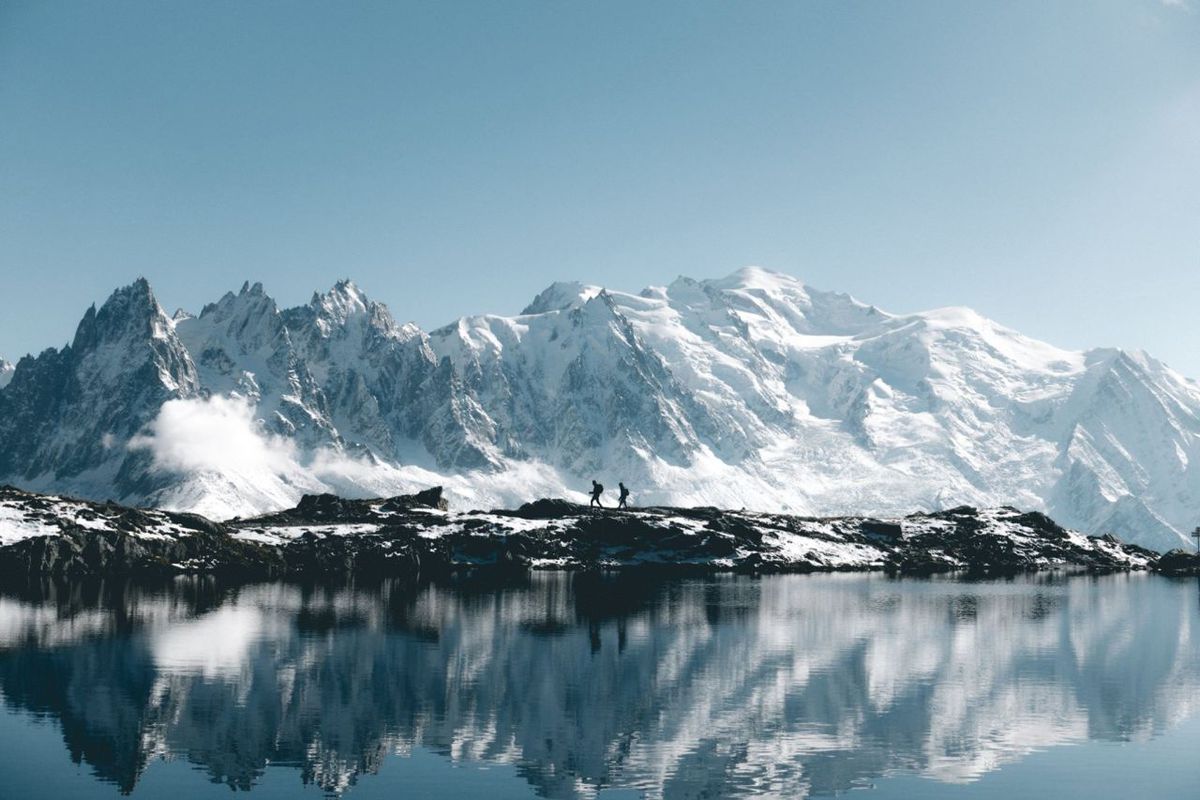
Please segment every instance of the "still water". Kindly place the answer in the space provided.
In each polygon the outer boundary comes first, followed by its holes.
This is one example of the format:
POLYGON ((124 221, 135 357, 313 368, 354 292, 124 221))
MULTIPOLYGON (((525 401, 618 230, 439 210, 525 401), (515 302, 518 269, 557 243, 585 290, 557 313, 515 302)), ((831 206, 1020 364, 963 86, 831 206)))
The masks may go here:
POLYGON ((897 580, 878 575, 667 578, 542 573, 501 583, 468 579, 438 585, 275 583, 233 586, 193 578, 160 585, 33 586, 0 590, 0 796, 63 798, 228 798, 233 788, 256 798, 321 797, 649 798, 854 796, 863 798, 1200 798, 1200 597, 1197 583, 1142 575, 1095 577, 1042 576, 1001 581, 897 580))

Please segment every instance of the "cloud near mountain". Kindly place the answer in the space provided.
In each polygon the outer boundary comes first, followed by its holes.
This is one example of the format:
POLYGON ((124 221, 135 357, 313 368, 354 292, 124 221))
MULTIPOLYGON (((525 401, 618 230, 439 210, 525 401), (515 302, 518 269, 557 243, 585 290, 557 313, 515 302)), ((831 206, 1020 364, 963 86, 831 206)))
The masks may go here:
POLYGON ((265 434, 259 430, 255 420, 255 407, 242 397, 218 397, 175 399, 163 404, 158 414, 146 427, 146 431, 131 439, 128 446, 133 450, 146 449, 153 454, 155 468, 186 474, 194 471, 239 472, 284 471, 295 463, 296 445, 282 436, 265 434))

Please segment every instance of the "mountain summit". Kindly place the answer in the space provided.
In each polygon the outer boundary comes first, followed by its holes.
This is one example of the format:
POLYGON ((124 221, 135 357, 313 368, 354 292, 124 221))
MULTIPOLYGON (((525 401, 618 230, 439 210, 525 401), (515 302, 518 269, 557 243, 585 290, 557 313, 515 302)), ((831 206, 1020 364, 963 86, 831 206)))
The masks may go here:
POLYGON ((749 267, 717 281, 685 278, 633 294, 574 283, 551 284, 517 316, 469 316, 431 332, 396 322, 387 308, 345 280, 298 308, 279 309, 260 284, 249 284, 192 314, 165 315, 144 279, 117 291, 99 308, 88 309, 71 344, 0 368, 0 483, 231 517, 287 507, 304 493, 396 494, 439 481, 454 501, 482 507, 577 489, 592 477, 633 487, 635 502, 716 505, 815 514, 890 514, 1006 504, 1046 511, 1065 525, 1164 550, 1181 545, 1200 512, 1200 387, 1145 354, 1106 349, 1075 353, 1035 341, 962 307, 896 316, 842 294, 816 290, 785 274, 749 267))

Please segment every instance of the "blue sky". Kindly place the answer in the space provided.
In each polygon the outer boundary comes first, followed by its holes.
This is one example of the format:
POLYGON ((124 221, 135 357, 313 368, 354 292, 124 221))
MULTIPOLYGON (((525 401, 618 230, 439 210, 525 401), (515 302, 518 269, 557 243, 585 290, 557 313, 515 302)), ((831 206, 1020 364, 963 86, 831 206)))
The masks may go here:
POLYGON ((964 304, 1024 332, 1064 346, 1141 346, 1193 377, 1200 372, 1200 3, 1193 1, 923 3, 364 2, 0 2, 0 354, 10 358, 69 340, 85 307, 141 274, 150 279, 165 307, 197 308, 247 279, 261 280, 282 304, 294 304, 347 275, 402 317, 432 328, 466 312, 516 313, 551 280, 576 279, 630 291, 685 275, 714 278, 751 263, 777 269, 897 312, 964 304))

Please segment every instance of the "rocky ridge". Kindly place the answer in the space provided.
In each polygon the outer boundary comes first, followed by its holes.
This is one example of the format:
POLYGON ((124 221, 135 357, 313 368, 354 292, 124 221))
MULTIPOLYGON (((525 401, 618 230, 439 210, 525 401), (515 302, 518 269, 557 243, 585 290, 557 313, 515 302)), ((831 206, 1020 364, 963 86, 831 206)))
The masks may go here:
POLYGON ((1164 563, 1173 574, 1187 573, 1191 562, 1177 553, 1165 556, 1106 537, 1090 537, 1062 527, 1043 514, 1004 507, 988 509, 958 508, 891 519, 859 517, 820 518, 708 508, 649 507, 627 510, 593 509, 563 500, 542 499, 511 510, 450 512, 439 486, 416 494, 360 501, 326 494, 305 496, 296 507, 267 515, 217 522, 199 516, 89 502, 0 487, 0 574, 68 576, 145 573, 197 573, 267 577, 302 574, 435 575, 459 570, 600 569, 652 568, 674 570, 785 572, 882 570, 905 575, 959 571, 987 575, 1060 568, 1102 571, 1153 569, 1164 563))

